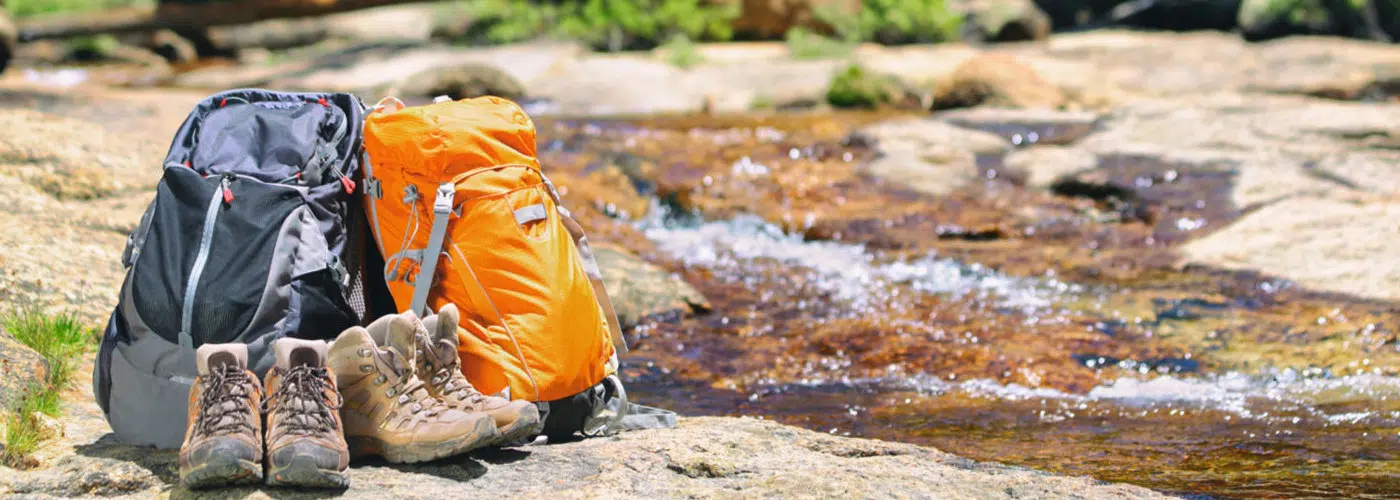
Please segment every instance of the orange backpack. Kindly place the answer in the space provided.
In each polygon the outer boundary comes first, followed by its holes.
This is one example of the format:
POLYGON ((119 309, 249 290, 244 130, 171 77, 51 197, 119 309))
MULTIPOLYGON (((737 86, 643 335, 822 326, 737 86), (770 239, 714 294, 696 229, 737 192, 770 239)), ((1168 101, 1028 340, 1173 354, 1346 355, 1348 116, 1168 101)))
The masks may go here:
MULTIPOLYGON (((464 376, 483 393, 505 392, 508 397, 536 402, 547 415, 553 402, 557 418, 545 417, 545 432, 552 435, 622 429, 629 406, 617 375, 618 355, 627 348, 585 235, 561 203, 556 189, 539 168, 533 122, 516 103, 495 96, 451 101, 442 96, 429 105, 408 108, 392 96, 377 104, 366 117, 364 132, 366 209, 378 247, 385 257, 385 277, 394 302, 423 316, 453 302, 460 309, 459 350, 464 376), (587 415, 579 416, 580 400, 587 415)), ((644 427, 675 425, 663 418, 661 425, 638 425, 644 427)))

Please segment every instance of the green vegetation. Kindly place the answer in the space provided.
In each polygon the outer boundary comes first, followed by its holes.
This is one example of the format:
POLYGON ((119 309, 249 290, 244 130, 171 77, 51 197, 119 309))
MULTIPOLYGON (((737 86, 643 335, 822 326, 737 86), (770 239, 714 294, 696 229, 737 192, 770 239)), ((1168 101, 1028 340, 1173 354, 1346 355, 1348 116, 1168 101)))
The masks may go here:
MULTIPOLYGON (((462 0, 448 7, 472 13, 475 22, 462 41, 468 43, 510 43, 543 37, 581 40, 596 49, 612 51, 652 49, 683 35, 687 41, 727 41, 733 37, 732 22, 739 16, 740 1, 715 2, 704 0, 554 0, 550 1, 508 0, 462 0)), ((854 44, 864 41, 887 43, 938 42, 957 39, 962 17, 949 9, 945 0, 863 0, 859 15, 818 10, 818 17, 833 27, 837 35, 835 40, 799 28, 790 30, 786 37, 796 56, 806 58, 842 57, 854 44)))
POLYGON ((681 34, 691 40, 729 40, 732 36, 731 21, 739 14, 737 2, 711 6, 701 0, 563 0, 535 3, 519 0, 466 0, 461 7, 475 14, 477 21, 467 36, 471 42, 507 43, 542 37, 562 37, 580 40, 596 49, 612 51, 655 48, 681 34))
POLYGON ((839 40, 823 36, 801 27, 797 27, 787 31, 785 35, 785 42, 791 56, 795 59, 836 59, 848 56, 854 51, 855 42, 839 40))
POLYGON ((676 34, 673 38, 660 48, 666 52, 666 58, 669 63, 680 68, 689 68, 703 62, 705 57, 699 52, 697 45, 689 39, 685 34, 676 34))
POLYGON ((5 8, 12 17, 19 18, 59 13, 81 12, 120 7, 147 6, 156 4, 155 0, 9 0, 4 2, 5 8))
POLYGON ((113 53, 121 44, 117 38, 111 35, 93 35, 72 38, 69 42, 69 50, 73 57, 82 60, 95 60, 104 58, 113 53))
POLYGON ((862 0, 859 14, 853 15, 819 8, 815 13, 824 22, 832 26, 841 39, 848 41, 867 41, 885 44, 918 43, 937 43, 958 39, 963 19, 961 15, 951 10, 946 0, 862 0))
POLYGON ((891 102, 898 96, 899 84, 890 76, 871 72, 856 64, 851 64, 837 71, 830 84, 826 95, 827 101, 833 106, 841 108, 874 108, 891 102))
MULTIPOLYGON (((734 36, 732 25, 739 13, 743 2, 704 0, 459 0, 442 5, 443 9, 469 13, 474 20, 461 42, 476 44, 511 43, 544 37, 581 40, 595 49, 611 51, 652 49, 681 36, 692 42, 730 40, 734 36)), ((817 16, 835 29, 839 42, 801 30, 793 30, 786 38, 803 57, 834 57, 850 50, 842 46, 864 41, 886 43, 939 42, 956 39, 962 18, 947 7, 947 0, 862 0, 859 14, 818 11, 817 16)), ((87 11, 154 4, 156 0, 9 0, 5 5, 11 17, 22 18, 57 13, 87 11)), ((104 43, 96 40, 88 45, 104 43)))
POLYGON ((4 447, 0 454, 0 461, 13 466, 23 465, 45 436, 33 416, 39 414, 55 417, 60 415, 61 392, 69 386, 75 368, 88 347, 96 342, 98 334, 96 330, 85 327, 76 316, 70 313, 52 316, 32 311, 7 315, 0 320, 0 324, 21 343, 31 348, 45 359, 49 367, 47 379, 41 384, 30 387, 0 421, 4 426, 4 447))

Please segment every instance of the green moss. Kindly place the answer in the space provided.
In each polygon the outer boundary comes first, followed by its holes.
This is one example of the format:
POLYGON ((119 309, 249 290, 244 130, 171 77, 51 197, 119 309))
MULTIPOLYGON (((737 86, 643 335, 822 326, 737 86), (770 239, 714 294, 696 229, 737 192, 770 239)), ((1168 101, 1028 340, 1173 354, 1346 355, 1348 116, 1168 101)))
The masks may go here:
POLYGON ((826 96, 827 100, 832 106, 844 108, 874 108, 893 101, 899 88, 897 81, 892 76, 873 73, 854 63, 837 71, 829 85, 826 96))

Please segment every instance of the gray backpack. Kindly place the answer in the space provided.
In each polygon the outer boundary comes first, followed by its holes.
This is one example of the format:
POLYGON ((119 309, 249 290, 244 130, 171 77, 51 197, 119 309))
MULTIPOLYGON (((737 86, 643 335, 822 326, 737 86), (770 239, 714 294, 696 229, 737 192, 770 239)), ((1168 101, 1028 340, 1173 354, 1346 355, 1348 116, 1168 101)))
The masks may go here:
POLYGON ((270 344, 278 338, 332 339, 344 329, 363 322, 368 312, 364 276, 365 225, 355 192, 364 104, 351 94, 289 93, 241 88, 216 94, 196 105, 173 140, 155 196, 128 242, 122 257, 126 272, 119 299, 103 334, 93 379, 95 397, 116 435, 126 443, 178 449, 184 438, 190 389, 196 374, 194 350, 206 343, 247 343, 250 368, 261 378, 273 363, 270 344))

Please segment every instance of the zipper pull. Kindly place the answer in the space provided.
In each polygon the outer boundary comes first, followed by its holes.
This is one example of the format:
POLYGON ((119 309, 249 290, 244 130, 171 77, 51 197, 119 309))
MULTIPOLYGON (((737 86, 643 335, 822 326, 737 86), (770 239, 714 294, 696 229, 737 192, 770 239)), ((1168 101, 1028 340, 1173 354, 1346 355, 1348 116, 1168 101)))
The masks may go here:
POLYGON ((223 199, 226 204, 231 204, 234 199, 234 195, 230 187, 230 178, 226 176, 221 180, 221 184, 220 186, 223 192, 223 199))
POLYGON ((356 183, 345 174, 342 171, 337 165, 332 165, 331 169, 339 178, 340 182, 347 194, 353 194, 356 186, 356 183))

